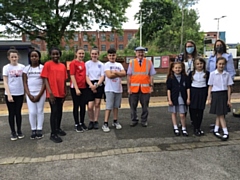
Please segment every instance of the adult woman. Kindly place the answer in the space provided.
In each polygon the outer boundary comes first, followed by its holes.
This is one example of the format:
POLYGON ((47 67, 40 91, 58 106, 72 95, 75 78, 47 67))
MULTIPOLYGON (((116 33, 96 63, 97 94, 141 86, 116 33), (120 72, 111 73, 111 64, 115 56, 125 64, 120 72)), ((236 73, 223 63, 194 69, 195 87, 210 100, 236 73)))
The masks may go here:
POLYGON ((232 55, 227 53, 227 51, 226 44, 221 40, 217 40, 214 45, 214 53, 213 55, 209 57, 207 64, 207 69, 210 73, 214 71, 216 68, 216 61, 218 57, 224 57, 227 61, 227 63, 224 70, 228 72, 233 80, 236 73, 235 74, 235 69, 232 55))
POLYGON ((98 49, 95 48, 91 50, 91 60, 87 61, 85 65, 86 67, 86 81, 89 86, 88 91, 88 114, 90 122, 88 128, 90 130, 94 128, 94 129, 98 129, 98 119, 100 111, 100 107, 101 99, 104 93, 104 87, 103 83, 104 77, 104 67, 103 63, 98 60, 99 53, 98 49))

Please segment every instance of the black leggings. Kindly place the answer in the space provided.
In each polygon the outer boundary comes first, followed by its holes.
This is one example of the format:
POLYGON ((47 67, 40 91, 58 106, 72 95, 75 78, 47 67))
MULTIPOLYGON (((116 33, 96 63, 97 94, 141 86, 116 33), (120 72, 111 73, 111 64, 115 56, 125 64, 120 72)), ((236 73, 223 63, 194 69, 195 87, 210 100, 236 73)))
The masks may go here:
POLYGON ((84 123, 85 114, 86 112, 87 96, 87 89, 80 89, 81 93, 81 95, 80 96, 76 95, 76 92, 74 88, 70 88, 71 96, 72 94, 73 106, 73 115, 75 123, 75 124, 79 124, 79 113, 78 111, 80 106, 80 123, 84 123))
POLYGON ((50 122, 51 130, 51 134, 57 134, 57 130, 59 130, 61 125, 62 116, 63 106, 63 98, 55 98, 55 102, 53 105, 49 100, 49 102, 51 109, 50 122))
POLYGON ((189 108, 190 115, 192 122, 193 120, 194 130, 199 129, 200 129, 203 117, 203 114, 204 110, 202 109, 193 109, 189 108))
POLYGON ((12 133, 16 133, 15 128, 15 122, 14 120, 16 116, 16 118, 17 132, 21 132, 22 117, 21 112, 22 107, 23 103, 24 95, 16 96, 12 96, 14 101, 15 102, 9 102, 8 99, 7 95, 5 95, 5 99, 9 114, 8 118, 10 127, 12 133))

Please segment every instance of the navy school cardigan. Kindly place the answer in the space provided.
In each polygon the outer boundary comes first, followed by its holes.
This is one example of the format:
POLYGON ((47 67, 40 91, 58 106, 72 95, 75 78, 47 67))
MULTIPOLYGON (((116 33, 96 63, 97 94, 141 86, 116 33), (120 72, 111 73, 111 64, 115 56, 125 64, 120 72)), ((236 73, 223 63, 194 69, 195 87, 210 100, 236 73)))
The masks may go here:
POLYGON ((186 106, 187 96, 187 89, 191 88, 190 87, 190 82, 188 77, 186 76, 188 75, 181 75, 181 79, 179 83, 177 79, 174 74, 172 78, 171 77, 167 78, 166 85, 167 83, 167 90, 170 90, 171 94, 171 100, 174 106, 178 105, 178 101, 179 93, 180 92, 182 97, 185 104, 186 106))

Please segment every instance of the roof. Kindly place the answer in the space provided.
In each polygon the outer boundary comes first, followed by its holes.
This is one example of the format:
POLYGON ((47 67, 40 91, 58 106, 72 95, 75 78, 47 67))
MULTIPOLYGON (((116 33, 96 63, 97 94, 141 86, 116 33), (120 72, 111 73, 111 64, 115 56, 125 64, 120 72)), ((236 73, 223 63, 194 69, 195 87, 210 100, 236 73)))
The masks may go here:
POLYGON ((28 49, 32 47, 37 47, 37 45, 30 42, 14 41, 0 41, 0 50, 9 50, 11 46, 13 46, 17 49, 28 49))

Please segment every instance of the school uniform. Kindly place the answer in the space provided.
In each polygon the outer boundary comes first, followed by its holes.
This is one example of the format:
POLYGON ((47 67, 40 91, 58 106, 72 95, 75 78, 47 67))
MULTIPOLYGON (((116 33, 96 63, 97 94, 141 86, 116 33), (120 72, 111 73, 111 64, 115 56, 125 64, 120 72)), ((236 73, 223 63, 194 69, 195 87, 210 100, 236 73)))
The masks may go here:
POLYGON ((191 120, 193 120, 194 129, 196 130, 201 128, 200 127, 202 122, 203 117, 203 113, 205 108, 206 101, 208 93, 208 85, 209 73, 207 70, 206 72, 202 71, 201 72, 195 71, 194 76, 193 74, 192 76, 193 72, 192 70, 189 74, 189 79, 191 87, 190 90, 190 102, 189 109, 191 120))
POLYGON ((208 85, 212 86, 211 97, 212 97, 210 111, 208 111, 212 114, 215 114, 219 116, 222 115, 226 115, 230 110, 229 106, 227 105, 228 97, 228 86, 229 86, 233 85, 233 81, 229 73, 224 70, 222 73, 219 73, 217 69, 216 70, 210 73, 210 77, 208 83, 208 85))
POLYGON ((169 77, 167 80, 166 85, 167 83, 167 90, 170 90, 171 102, 172 100, 173 106, 168 106, 168 111, 174 113, 178 113, 176 112, 182 113, 180 114, 186 113, 187 109, 186 107, 187 101, 187 89, 189 89, 190 88, 189 81, 186 75, 175 75, 174 73, 173 77, 169 77))

